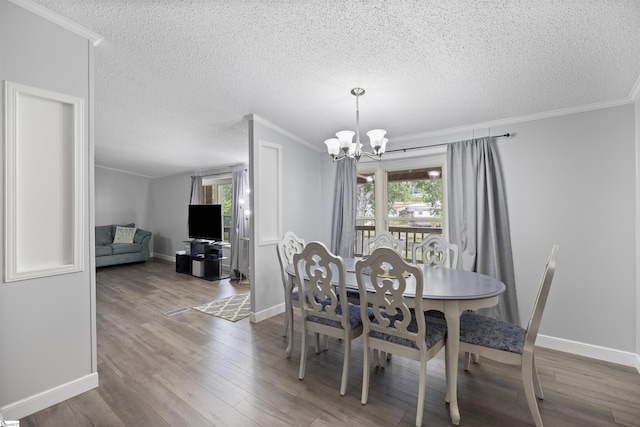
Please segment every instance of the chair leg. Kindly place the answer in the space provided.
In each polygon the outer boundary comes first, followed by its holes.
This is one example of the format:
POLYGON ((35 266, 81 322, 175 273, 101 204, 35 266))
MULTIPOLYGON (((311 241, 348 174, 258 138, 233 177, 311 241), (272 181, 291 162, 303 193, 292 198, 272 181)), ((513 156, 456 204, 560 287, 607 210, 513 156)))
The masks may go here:
POLYGON ((306 367, 307 349, 307 338, 308 332, 306 326, 303 325, 301 337, 301 353, 300 357, 299 378, 300 380, 304 379, 306 367))
POLYGON ((449 376, 448 363, 449 357, 448 357, 450 350, 450 346, 449 346, 445 344, 445 382, 447 386, 445 397, 445 402, 448 403, 450 402, 449 389, 449 376))
POLYGON ((369 384, 370 370, 370 356, 371 350, 369 349, 366 337, 363 341, 363 346, 364 350, 363 355, 363 377, 361 398, 361 402, 363 405, 367 403, 368 399, 369 384))
POLYGON ((344 359, 343 364, 342 377, 340 391, 340 395, 343 396, 347 393, 346 392, 348 382, 350 359, 351 345, 351 341, 348 337, 343 340, 345 341, 344 348, 344 359))
POLYGON ((535 360, 535 356, 533 356, 532 359, 532 368, 533 372, 532 373, 533 381, 535 392, 536 397, 539 399, 543 400, 545 398, 544 397, 541 385, 539 378, 536 364, 535 360))
POLYGON ((467 352, 465 352, 464 366, 464 370, 467 371, 469 371, 472 357, 471 353, 467 352))
POLYGON ((288 334, 288 318, 285 314, 284 325, 282 335, 284 337, 286 337, 288 334))
POLYGON ((422 425, 422 421, 424 408, 424 404, 426 384, 426 365, 427 363, 425 354, 421 357, 420 364, 419 389, 418 397, 416 419, 416 426, 419 427, 422 425))
POLYGON ((321 334, 317 333, 315 335, 315 348, 316 354, 319 354, 320 352, 320 335, 321 334))
POLYGON ((540 414, 535 394, 533 375, 534 370, 533 363, 533 355, 527 357, 523 356, 521 370, 522 368, 522 375, 523 385, 527 402, 533 419, 535 423, 536 427, 543 427, 543 423, 540 414))

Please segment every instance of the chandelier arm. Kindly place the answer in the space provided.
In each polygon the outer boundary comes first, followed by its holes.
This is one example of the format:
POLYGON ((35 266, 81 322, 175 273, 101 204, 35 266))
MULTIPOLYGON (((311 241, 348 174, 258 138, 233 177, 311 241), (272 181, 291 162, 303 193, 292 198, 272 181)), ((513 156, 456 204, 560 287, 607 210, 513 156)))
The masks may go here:
POLYGON ((364 155, 369 158, 375 160, 380 160, 380 159, 382 155, 380 154, 371 153, 364 151, 360 154, 364 155))

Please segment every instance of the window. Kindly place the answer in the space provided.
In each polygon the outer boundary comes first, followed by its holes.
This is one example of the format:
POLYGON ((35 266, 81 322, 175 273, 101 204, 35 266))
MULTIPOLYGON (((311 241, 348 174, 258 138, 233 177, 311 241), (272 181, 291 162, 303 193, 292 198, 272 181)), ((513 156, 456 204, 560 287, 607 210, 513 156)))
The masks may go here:
POLYGON ((406 256, 409 260, 412 256, 411 249, 415 242, 420 242, 427 235, 431 233, 442 234, 443 222, 443 197, 442 166, 392 171, 386 171, 386 216, 385 220, 389 230, 393 235, 402 239, 405 243, 406 256))
POLYGON ((442 234, 445 227, 444 204, 445 185, 443 175, 445 159, 443 155, 432 155, 421 157, 379 162, 373 168, 367 169, 371 164, 359 164, 357 183, 357 208, 355 246, 355 255, 362 255, 364 240, 374 237, 377 231, 386 230, 406 243, 403 250, 407 260, 412 258, 411 248, 413 244, 420 241, 427 235, 433 233, 442 234))
POLYGON ((221 204, 223 213, 224 241, 228 242, 230 238, 229 234, 231 223, 232 190, 232 182, 230 177, 224 178, 211 178, 203 177, 203 204, 221 204))

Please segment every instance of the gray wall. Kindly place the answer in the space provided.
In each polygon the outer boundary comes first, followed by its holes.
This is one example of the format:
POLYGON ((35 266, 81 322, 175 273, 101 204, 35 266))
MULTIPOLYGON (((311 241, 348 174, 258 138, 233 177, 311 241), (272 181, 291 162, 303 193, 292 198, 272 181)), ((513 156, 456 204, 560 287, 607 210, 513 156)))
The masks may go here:
POLYGON ((151 179, 146 177, 116 171, 96 166, 95 171, 95 221, 96 225, 135 223, 137 227, 151 231, 152 220, 151 185, 151 179))
MULTIPOLYGON (((84 225, 84 266, 80 272, 0 284, 0 411, 7 420, 19 418, 97 386, 95 319, 95 277, 93 273, 93 229, 93 212, 91 203, 93 154, 89 120, 91 112, 89 98, 92 73, 90 66, 93 46, 86 39, 60 27, 6 0, 0 0, 0 79, 84 98, 86 107, 84 123, 87 167, 84 175, 79 177, 83 182, 85 206, 84 225)), ((19 242, 33 247, 34 257, 42 250, 51 250, 45 242, 19 242)), ((40 215, 48 215, 44 205, 41 211, 29 213, 29 221, 37 221, 40 215)), ((47 176, 41 176, 42 191, 47 191, 47 176)), ((4 101, 0 106, 0 115, 4 118, 4 101)), ((4 258, 4 245, 0 245, 0 258, 4 258)), ((4 196, 4 185, 0 185, 0 190, 4 196)))
MULTIPOLYGON (((330 160, 327 156, 300 143, 294 136, 264 124, 264 121, 250 121, 248 126, 252 127, 250 141, 250 187, 255 188, 256 172, 261 160, 257 153, 258 142, 263 141, 282 146, 282 162, 284 166, 282 170, 282 232, 293 231, 307 241, 319 240, 327 242, 330 238, 330 227, 328 231, 322 226, 327 223, 324 217, 331 214, 332 204, 328 206, 324 203, 326 193, 333 193, 333 188, 327 188, 323 180, 322 171, 330 160)), ((284 295, 275 244, 260 244, 255 232, 255 219, 264 207, 257 204, 254 191, 252 191, 252 203, 254 215, 252 216, 251 263, 252 312, 256 321, 284 311, 284 295)))
POLYGON ((635 167, 636 169, 635 181, 636 201, 635 209, 636 221, 636 242, 635 251, 636 281, 636 307, 635 311, 636 345, 635 351, 636 353, 636 368, 640 373, 640 276, 638 273, 638 266, 640 266, 640 173, 637 171, 640 171, 640 96, 636 90, 635 114, 636 136, 635 134, 636 159, 635 167))
POLYGON ((151 185, 152 215, 152 231, 154 235, 153 250, 155 256, 174 257, 177 250, 183 250, 185 246, 183 241, 188 239, 188 230, 187 226, 191 184, 191 174, 178 175, 152 179, 151 185))
POLYGON ((543 335, 629 352, 635 351, 635 153, 633 104, 542 120, 504 127, 503 131, 516 132, 515 138, 499 140, 498 145, 505 174, 521 317, 530 315, 544 261, 553 243, 560 244, 557 274, 540 330, 543 335))

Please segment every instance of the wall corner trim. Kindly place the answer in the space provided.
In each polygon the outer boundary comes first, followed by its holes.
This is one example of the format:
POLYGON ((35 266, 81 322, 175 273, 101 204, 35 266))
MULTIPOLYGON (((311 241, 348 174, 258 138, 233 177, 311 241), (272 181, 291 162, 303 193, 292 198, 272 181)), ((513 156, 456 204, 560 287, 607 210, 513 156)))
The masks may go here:
POLYGON ((87 39, 92 42, 94 46, 98 46, 105 38, 91 31, 86 28, 81 26, 66 18, 53 12, 46 8, 30 0, 8 0, 11 2, 27 10, 62 27, 87 39))

